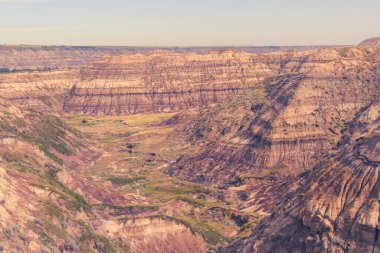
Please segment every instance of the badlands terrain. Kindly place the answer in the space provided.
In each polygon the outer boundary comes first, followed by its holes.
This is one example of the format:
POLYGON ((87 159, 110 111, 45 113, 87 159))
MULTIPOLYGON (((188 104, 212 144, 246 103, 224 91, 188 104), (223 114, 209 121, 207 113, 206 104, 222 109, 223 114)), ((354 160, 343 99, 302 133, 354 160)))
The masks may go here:
POLYGON ((359 46, 321 47, 166 48, 0 46, 0 252, 182 252, 380 252, 379 223, 380 103, 380 38, 364 40, 359 46))

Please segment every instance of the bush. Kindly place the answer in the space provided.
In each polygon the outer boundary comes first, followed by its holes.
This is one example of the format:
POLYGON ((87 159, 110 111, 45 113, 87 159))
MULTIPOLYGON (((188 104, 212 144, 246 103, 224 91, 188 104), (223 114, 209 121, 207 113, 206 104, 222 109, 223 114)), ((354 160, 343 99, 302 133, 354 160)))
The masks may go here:
POLYGON ((9 239, 12 239, 17 233, 18 235, 19 230, 18 226, 13 226, 9 228, 4 228, 3 231, 4 236, 9 239))
POLYGON ((76 251, 78 250, 78 246, 76 245, 75 241, 71 240, 68 240, 68 242, 67 240, 63 246, 64 250, 71 252, 76 251))
POLYGON ((104 252, 105 245, 104 244, 104 243, 98 240, 94 243, 96 244, 94 245, 96 250, 99 252, 102 252, 100 253, 104 252))

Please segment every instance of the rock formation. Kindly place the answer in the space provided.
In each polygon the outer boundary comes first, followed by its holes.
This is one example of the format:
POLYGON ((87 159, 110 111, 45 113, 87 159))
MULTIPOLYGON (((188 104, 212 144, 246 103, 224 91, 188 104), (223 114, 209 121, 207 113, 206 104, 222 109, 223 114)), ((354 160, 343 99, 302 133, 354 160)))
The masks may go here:
MULTIPOLYGON (((95 61, 105 55, 118 55, 123 54, 150 53, 157 49, 153 47, 104 47, 82 46, 50 46, 6 45, 0 45, 0 73, 27 71, 47 71, 57 69, 61 69, 74 68, 90 62, 95 61)), ((166 51, 182 53, 197 53, 204 54, 213 51, 217 51, 229 49, 237 49, 241 51, 252 53, 265 53, 288 50, 304 51, 314 49, 325 48, 329 46, 290 46, 286 47, 274 46, 269 47, 186 47, 182 48, 176 47, 160 47, 166 51)))
POLYGON ((77 80, 77 71, 73 70, 54 70, 50 71, 28 72, 0 74, 0 98, 6 99, 10 103, 21 108, 33 108, 42 112, 57 113, 61 113, 64 95, 77 80))
POLYGON ((380 48, 380 37, 375 37, 373 38, 372 38, 365 40, 359 44, 359 46, 366 47, 371 47, 380 48))
POLYGON ((241 51, 210 48, 176 48, 160 51, 148 48, 61 47, 24 47, 0 46, 0 251, 55 252, 203 252, 225 246, 233 238, 249 237, 237 241, 224 250, 228 252, 379 252, 379 206, 379 130, 380 50, 376 48, 376 42, 365 42, 362 46, 316 49, 287 48, 295 50, 276 52, 282 48, 260 48, 266 54, 252 54, 259 49, 247 47, 241 51), (162 120, 160 115, 120 115, 180 111, 172 118, 162 120), (158 119, 143 125, 134 124, 145 116, 158 119), (167 147, 178 141, 178 149, 167 147), (91 129, 86 135, 78 130, 91 129))
POLYGON ((316 65, 320 61, 332 61, 333 55, 324 54, 325 59, 312 59, 317 54, 313 51, 299 52, 293 51, 259 55, 230 50, 219 52, 214 52, 207 54, 182 54, 163 51, 156 51, 147 55, 139 54, 106 57, 99 61, 82 68, 80 74, 80 81, 73 86, 65 99, 64 110, 68 112, 91 114, 124 114, 150 112, 175 111, 189 108, 200 107, 222 101, 236 94, 253 87, 266 78, 285 73, 297 72, 306 60, 310 57, 308 69, 312 67, 312 61, 316 65))
POLYGON ((261 222, 254 231, 253 236, 240 240, 222 252, 374 252, 380 252, 379 224, 380 172, 379 168, 380 160, 380 133, 379 129, 380 117, 380 103, 376 101, 366 106, 355 115, 353 121, 349 123, 342 139, 334 150, 333 154, 323 160, 306 176, 307 180, 300 188, 289 194, 283 203, 277 207, 272 215, 261 222))
POLYGON ((191 108, 202 106, 221 101, 251 87, 269 75, 273 75, 273 70, 268 66, 254 62, 250 54, 230 51, 203 55, 191 54, 181 54, 162 51, 157 51, 147 55, 140 54, 109 57, 83 68, 80 74, 80 81, 74 85, 65 99, 64 110, 70 112, 90 114, 123 114, 149 112, 158 112, 191 108))
MULTIPOLYGON (((379 93, 379 76, 380 66, 375 59, 379 59, 379 51, 374 49, 369 52, 364 49, 352 48, 343 48, 310 52, 303 62, 291 62, 281 68, 284 74, 268 79, 257 85, 248 93, 200 112, 194 121, 183 130, 189 141, 197 145, 203 146, 198 154, 182 156, 168 169, 168 173, 184 179, 225 188, 243 185, 252 185, 255 192, 265 185, 291 180, 288 176, 294 176, 311 168, 334 146, 340 138, 345 125, 364 104, 376 98, 379 93), (298 71, 286 74, 288 68, 298 71)), ((263 194, 252 193, 252 198, 257 200, 263 194)), ((267 209, 264 204, 261 208, 267 209)))

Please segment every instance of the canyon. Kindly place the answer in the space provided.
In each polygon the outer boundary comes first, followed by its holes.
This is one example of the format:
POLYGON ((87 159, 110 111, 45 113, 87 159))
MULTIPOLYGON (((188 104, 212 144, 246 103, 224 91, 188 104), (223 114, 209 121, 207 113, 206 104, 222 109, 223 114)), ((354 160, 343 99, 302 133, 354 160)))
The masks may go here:
POLYGON ((326 157, 304 176, 306 181, 298 190, 289 193, 282 204, 264 221, 259 224, 257 229, 250 238, 241 239, 224 252, 357 252, 378 252, 380 244, 378 235, 379 223, 379 147, 379 101, 377 100, 365 107, 357 113, 352 121, 348 123, 348 128, 333 153, 326 157))
POLYGON ((380 54, 378 39, 370 39, 356 46, 316 47, 167 48, 0 46, 0 247, 0 252, 152 252, 377 252, 380 248, 378 235, 379 225, 379 128, 380 54))

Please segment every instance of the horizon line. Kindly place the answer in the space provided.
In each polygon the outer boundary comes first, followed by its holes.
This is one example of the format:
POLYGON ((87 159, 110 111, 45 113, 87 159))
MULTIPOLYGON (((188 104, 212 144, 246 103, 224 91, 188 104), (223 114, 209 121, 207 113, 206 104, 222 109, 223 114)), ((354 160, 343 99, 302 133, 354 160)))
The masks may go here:
POLYGON ((215 48, 224 47, 231 47, 235 48, 252 47, 256 48, 265 47, 330 47, 353 46, 358 46, 354 44, 312 44, 290 45, 269 45, 271 44, 265 45, 197 45, 175 46, 159 45, 153 46, 149 46, 143 45, 139 46, 133 45, 86 45, 62 44, 8 44, 4 43, 4 44, 0 43, 0 46, 7 47, 64 47, 118 47, 123 48, 121 47, 130 48, 207 48, 211 47, 215 48))

